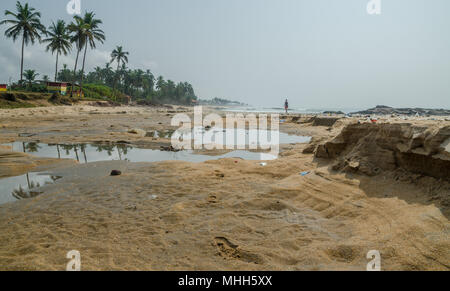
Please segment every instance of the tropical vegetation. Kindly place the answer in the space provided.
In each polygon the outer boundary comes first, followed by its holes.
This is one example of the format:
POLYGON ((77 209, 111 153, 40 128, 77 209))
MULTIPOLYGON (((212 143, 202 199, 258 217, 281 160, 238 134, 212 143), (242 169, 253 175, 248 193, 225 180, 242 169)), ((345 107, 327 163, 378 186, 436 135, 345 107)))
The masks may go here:
MULTIPOLYGON (((67 24, 62 20, 54 21, 47 29, 41 22, 41 14, 27 3, 22 5, 18 0, 15 13, 9 10, 5 11, 6 20, 0 21, 0 25, 8 26, 4 35, 14 41, 21 39, 22 43, 22 50, 20 68, 20 80, 18 84, 12 87, 25 91, 41 92, 45 90, 45 85, 39 84, 36 79, 40 74, 31 69, 24 70, 24 51, 26 46, 37 42, 46 44, 46 50, 52 53, 56 57, 54 81, 71 83, 70 97, 73 97, 75 83, 86 97, 101 99, 113 98, 119 102, 126 94, 134 100, 146 100, 155 103, 165 103, 190 104, 197 99, 192 85, 186 82, 175 83, 171 80, 166 80, 161 76, 156 77, 150 70, 132 69, 127 67, 129 54, 122 46, 118 46, 112 51, 110 61, 103 67, 97 67, 91 72, 85 72, 88 50, 96 49, 97 45, 105 43, 106 38, 105 33, 101 28, 102 20, 97 18, 94 12, 87 12, 82 16, 74 16, 71 23, 67 24), (75 59, 72 71, 66 63, 59 69, 59 58, 63 55, 68 55, 75 51, 75 59), (110 66, 114 63, 116 67, 115 70, 110 66), (24 84, 24 76, 26 80, 24 84)), ((42 82, 49 82, 49 77, 44 74, 42 82)))
POLYGON ((22 43, 21 50, 21 58, 20 81, 23 82, 23 73, 24 49, 29 43, 33 44, 37 41, 41 41, 41 35, 46 34, 46 30, 45 26, 41 24, 40 20, 41 14, 27 4, 23 5, 18 1, 16 5, 16 13, 9 10, 5 10, 5 16, 10 16, 12 19, 7 19, 0 22, 0 25, 10 25, 8 29, 5 32, 5 36, 8 38, 12 38, 14 42, 20 38, 22 43))

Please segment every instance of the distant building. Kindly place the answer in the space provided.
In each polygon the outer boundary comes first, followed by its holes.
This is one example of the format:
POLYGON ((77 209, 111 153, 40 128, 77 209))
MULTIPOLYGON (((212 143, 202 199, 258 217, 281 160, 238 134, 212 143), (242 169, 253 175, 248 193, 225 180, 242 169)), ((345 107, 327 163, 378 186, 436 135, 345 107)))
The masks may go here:
POLYGON ((67 83, 55 82, 47 82, 47 91, 50 93, 58 93, 62 95, 66 95, 67 91, 67 83))
MULTIPOLYGON (((58 93, 62 95, 70 95, 72 88, 72 83, 62 82, 47 82, 47 91, 50 93, 58 93)), ((82 91, 80 95, 80 86, 74 83, 73 96, 84 97, 84 93, 82 91)))
POLYGON ((7 85, 5 84, 0 84, 0 92, 6 92, 7 90, 7 85))

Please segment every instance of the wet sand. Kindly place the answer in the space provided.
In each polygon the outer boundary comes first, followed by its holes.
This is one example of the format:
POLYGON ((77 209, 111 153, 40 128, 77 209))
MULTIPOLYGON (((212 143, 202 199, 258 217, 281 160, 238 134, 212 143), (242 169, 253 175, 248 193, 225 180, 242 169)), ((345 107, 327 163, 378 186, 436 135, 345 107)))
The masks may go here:
MULTIPOLYGON (((54 184, 45 186, 45 193, 35 198, 0 205, 0 270, 65 270, 67 262, 66 255, 69 250, 80 250, 82 270, 365 270, 368 262, 366 255, 369 250, 380 250, 382 270, 450 270, 449 184, 446 179, 419 175, 398 169, 386 169, 372 176, 357 171, 351 172, 333 167, 337 158, 322 158, 317 156, 318 146, 332 140, 348 125, 358 123, 358 118, 340 119, 330 127, 308 116, 294 118, 290 116, 280 127, 283 132, 313 136, 311 144, 283 144, 281 156, 262 167, 259 162, 232 158, 196 163, 175 161, 151 163, 134 163, 115 161, 82 164, 54 159, 39 159, 29 154, 13 153, 7 148, 0 148, 1 177, 20 175, 32 170, 45 170, 62 177, 54 184), (109 176, 112 169, 121 170, 123 174, 115 177, 109 176), (310 172, 303 177, 300 172, 310 172)), ((51 143, 111 143, 121 141, 147 148, 156 148, 169 144, 169 140, 129 133, 133 128, 147 131, 172 129, 169 119, 177 112, 191 113, 189 108, 157 108, 117 107, 108 108, 80 105, 76 106, 7 110, 0 110, 0 144, 17 141, 51 143)), ((413 124, 435 132, 450 125, 446 120, 407 120, 386 118, 378 123, 413 124)), ((445 162, 447 157, 444 149, 437 158, 445 162)))

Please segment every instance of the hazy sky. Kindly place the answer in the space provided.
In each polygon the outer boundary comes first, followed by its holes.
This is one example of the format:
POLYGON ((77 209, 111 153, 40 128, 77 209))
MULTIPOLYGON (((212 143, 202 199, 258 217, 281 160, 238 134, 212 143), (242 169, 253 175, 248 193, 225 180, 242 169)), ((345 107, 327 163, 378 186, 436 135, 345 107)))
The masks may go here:
MULTIPOLYGON (((88 69, 105 64, 109 59, 110 51, 118 44, 130 53, 130 68, 151 69, 156 76, 160 74, 175 81, 187 81, 193 84, 198 96, 205 99, 219 97, 242 101, 253 105, 281 107, 286 96, 293 107, 310 108, 359 108, 382 104, 394 106, 450 107, 450 0, 382 0, 382 15, 369 15, 366 11, 367 0, 112 0, 81 0, 83 10, 92 10, 103 20, 107 41, 96 50, 89 52, 87 62, 88 69)), ((0 26, 0 83, 18 79, 20 60, 20 42, 14 43, 2 35, 7 26, 0 26)), ((26 47, 25 69, 35 69, 42 75, 53 76, 55 58, 40 45, 26 47)), ((70 22, 71 16, 66 13, 67 0, 28 0, 31 5, 41 11, 43 23, 47 26, 53 21, 60 18, 70 22)), ((15 0, 2 0, 2 9, 15 9, 15 0)), ((74 54, 61 60, 73 68, 74 54)))

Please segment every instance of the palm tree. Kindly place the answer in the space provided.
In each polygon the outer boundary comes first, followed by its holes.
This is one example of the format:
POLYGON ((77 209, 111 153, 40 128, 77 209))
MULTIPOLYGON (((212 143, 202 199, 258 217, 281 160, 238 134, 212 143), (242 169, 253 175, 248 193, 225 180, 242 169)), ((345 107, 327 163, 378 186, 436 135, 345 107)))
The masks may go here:
POLYGON ((114 79, 113 75, 114 73, 111 67, 110 63, 106 63, 105 66, 105 67, 102 71, 102 72, 105 82, 106 85, 111 86, 111 85, 114 81, 112 80, 114 79))
POLYGON ((115 61, 117 62, 117 66, 116 75, 117 75, 114 81, 113 90, 113 94, 114 94, 117 78, 118 74, 119 76, 119 72, 120 64, 123 63, 123 64, 128 63, 128 58, 129 52, 127 52, 123 51, 123 47, 121 46, 117 46, 113 51, 111 54, 111 62, 109 63, 113 63, 115 61))
POLYGON ((80 51, 81 51, 85 44, 86 40, 85 34, 86 28, 86 24, 84 23, 84 19, 78 16, 74 16, 74 22, 70 23, 68 27, 68 29, 72 34, 71 38, 71 42, 75 43, 77 51, 74 69, 74 71, 70 96, 73 97, 73 94, 74 84, 76 80, 78 61, 80 51))
POLYGON ((63 68, 58 72, 58 79, 56 80, 63 82, 67 82, 71 80, 72 78, 72 71, 69 69, 68 68, 67 64, 63 64, 63 68))
POLYGON ((26 80, 28 83, 29 87, 31 87, 33 82, 39 74, 34 70, 28 70, 24 71, 24 76, 26 80))
POLYGON ((58 61, 60 53, 66 55, 70 52, 72 46, 70 40, 70 36, 69 36, 65 22, 62 20, 58 20, 56 24, 53 22, 48 31, 49 38, 43 40, 43 42, 49 43, 46 48, 47 51, 51 50, 52 54, 56 52, 56 61, 55 78, 55 82, 57 81, 58 65, 58 61))
POLYGON ((40 21, 41 14, 27 4, 23 5, 17 0, 16 7, 17 12, 15 13, 8 10, 5 11, 5 16, 11 16, 14 18, 1 21, 0 25, 7 24, 13 25, 5 31, 5 36, 8 38, 12 38, 14 42, 21 36, 22 38, 21 63, 21 68, 20 81, 23 82, 23 69, 24 51, 24 47, 30 43, 34 44, 36 40, 41 41, 41 34, 46 34, 46 30, 40 21))
POLYGON ((98 66, 94 68, 94 73, 95 79, 100 80, 102 82, 104 82, 103 74, 102 72, 102 68, 101 68, 98 66))
POLYGON ((98 27, 103 22, 99 19, 95 19, 95 13, 91 12, 86 12, 83 19, 84 24, 86 25, 84 33, 86 38, 85 43, 85 48, 82 67, 81 74, 80 89, 80 93, 82 90, 84 73, 85 63, 87 51, 87 45, 89 45, 91 49, 96 49, 96 41, 100 41, 99 42, 104 44, 105 38, 104 32, 98 27))
POLYGON ((157 78, 156 87, 161 93, 164 90, 166 83, 163 77, 161 76, 160 76, 157 78))
POLYGON ((144 90, 147 94, 151 94, 152 93, 154 88, 155 78, 153 74, 152 74, 150 70, 147 70, 144 75, 144 90))

